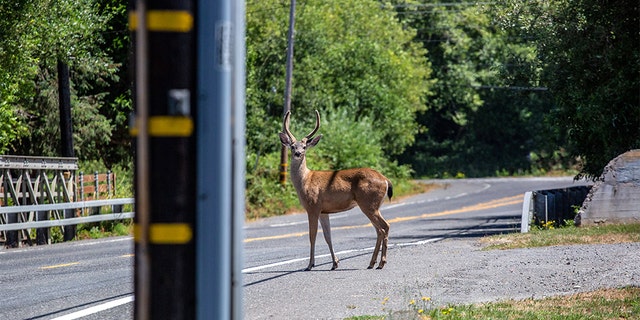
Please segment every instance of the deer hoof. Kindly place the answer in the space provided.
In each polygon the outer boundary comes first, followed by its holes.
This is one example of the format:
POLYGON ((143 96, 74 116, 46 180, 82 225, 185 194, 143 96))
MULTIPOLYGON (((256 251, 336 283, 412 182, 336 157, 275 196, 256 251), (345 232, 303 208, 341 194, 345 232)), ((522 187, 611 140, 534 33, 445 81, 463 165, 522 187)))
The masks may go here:
POLYGON ((333 270, 337 269, 338 265, 337 263, 334 263, 331 269, 332 270, 333 270))

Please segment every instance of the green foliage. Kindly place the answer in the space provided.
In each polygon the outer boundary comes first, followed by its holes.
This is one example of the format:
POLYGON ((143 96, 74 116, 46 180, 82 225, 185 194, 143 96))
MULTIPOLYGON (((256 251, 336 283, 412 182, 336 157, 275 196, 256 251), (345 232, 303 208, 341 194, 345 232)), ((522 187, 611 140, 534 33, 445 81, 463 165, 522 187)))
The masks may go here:
POLYGON ((541 79, 550 89, 557 104, 549 115, 549 119, 557 134, 568 136, 567 150, 574 156, 582 158, 583 166, 580 175, 596 178, 600 175, 604 166, 613 158, 630 149, 640 147, 640 111, 638 91, 640 79, 640 6, 637 1, 621 1, 614 4, 593 0, 542 2, 505 1, 505 11, 500 15, 503 25, 522 30, 525 36, 535 39, 539 58, 544 70, 541 79))
MULTIPOLYGON (((114 128, 108 112, 102 111, 110 84, 118 80, 119 64, 113 62, 102 47, 107 24, 115 11, 101 10, 96 6, 97 0, 65 1, 2 1, 0 3, 0 19, 2 23, 0 42, 0 72, 2 78, 0 82, 0 115, 4 123, 0 128, 0 150, 18 154, 50 156, 59 155, 59 134, 57 74, 56 65, 59 60, 70 65, 72 116, 74 135, 74 148, 79 159, 97 159, 104 156, 106 147, 110 144, 114 128)), ((123 128, 123 120, 115 123, 123 128)), ((120 8, 126 8, 125 3, 119 3, 120 8)))
MULTIPOLYGON (((318 109, 324 114, 336 109, 345 110, 358 122, 366 119, 376 124, 382 148, 387 156, 400 152, 411 143, 418 128, 414 120, 416 112, 425 109, 424 98, 432 84, 428 81, 430 71, 422 49, 411 41, 415 33, 398 22, 394 17, 394 12, 383 8, 375 1, 336 0, 328 1, 313 0, 301 4, 296 10, 296 35, 295 39, 292 108, 294 116, 309 115, 312 121, 313 110, 318 109)), ((273 1, 247 1, 247 103, 248 147, 251 152, 273 152, 279 145, 273 143, 273 137, 267 133, 281 127, 288 21, 288 5, 273 1)))
POLYGON ((82 224, 78 225, 77 230, 77 237, 80 239, 96 239, 113 236, 121 236, 130 235, 132 231, 132 223, 129 218, 127 221, 105 221, 97 223, 82 224))
POLYGON ((496 174, 518 174, 529 169, 531 163, 528 158, 529 152, 557 148, 556 141, 537 137, 546 131, 543 115, 553 106, 547 92, 532 89, 538 86, 535 76, 541 71, 537 65, 535 46, 515 36, 510 30, 498 28, 493 5, 423 3, 423 0, 400 5, 396 8, 405 21, 419 31, 418 39, 428 51, 427 55, 432 64, 436 81, 433 94, 428 101, 431 108, 418 116, 418 122, 429 129, 420 132, 416 137, 416 143, 398 158, 401 162, 410 164, 419 176, 445 177, 451 172, 460 172, 469 177, 488 176, 496 174))

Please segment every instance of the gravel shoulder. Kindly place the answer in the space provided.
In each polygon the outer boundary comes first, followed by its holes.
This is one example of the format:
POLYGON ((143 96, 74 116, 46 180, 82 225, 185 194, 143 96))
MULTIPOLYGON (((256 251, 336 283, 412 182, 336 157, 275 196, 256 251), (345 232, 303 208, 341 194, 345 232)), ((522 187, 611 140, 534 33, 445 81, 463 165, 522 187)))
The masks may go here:
POLYGON ((389 248, 389 262, 383 270, 368 270, 360 268, 368 261, 370 252, 341 257, 340 270, 328 271, 329 265, 320 265, 310 273, 288 270, 283 267, 245 275, 245 319, 342 319, 350 316, 365 315, 382 315, 407 310, 411 299, 418 301, 423 297, 429 297, 435 306, 456 303, 474 303, 513 299, 540 298, 557 295, 567 295, 604 288, 613 288, 627 286, 640 286, 640 243, 605 244, 601 245, 576 245, 520 249, 484 251, 476 239, 453 239, 409 246, 389 248), (287 281, 291 290, 275 294, 269 290, 269 281, 261 281, 256 279, 287 281), (402 260, 402 265, 393 262, 402 260))

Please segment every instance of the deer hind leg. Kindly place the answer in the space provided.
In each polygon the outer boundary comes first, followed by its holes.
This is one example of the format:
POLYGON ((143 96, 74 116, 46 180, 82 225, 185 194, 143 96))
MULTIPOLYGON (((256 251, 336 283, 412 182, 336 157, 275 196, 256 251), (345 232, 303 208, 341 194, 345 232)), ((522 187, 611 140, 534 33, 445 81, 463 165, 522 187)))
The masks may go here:
POLYGON ((310 271, 315 265, 315 244, 318 228, 318 224, 319 214, 308 213, 309 234, 310 246, 310 256, 309 263, 305 271, 310 271))
POLYGON ((377 234, 377 238, 376 243, 368 269, 372 269, 376 262, 378 254, 381 253, 381 259, 377 269, 382 269, 386 263, 386 258, 388 243, 388 238, 390 225, 382 216, 379 211, 380 210, 376 210, 372 215, 367 214, 371 222, 375 229, 377 234))
POLYGON ((377 218, 378 217, 379 218, 383 236, 382 241, 381 255, 381 259, 377 269, 382 269, 386 263, 387 259, 388 240, 390 225, 382 216, 378 210, 377 218))
POLYGON ((328 245, 333 263, 331 270, 333 270, 337 269, 338 265, 338 260, 334 252, 332 245, 330 225, 329 215, 327 214, 321 214, 320 213, 319 218, 322 228, 324 237, 327 244, 328 245))

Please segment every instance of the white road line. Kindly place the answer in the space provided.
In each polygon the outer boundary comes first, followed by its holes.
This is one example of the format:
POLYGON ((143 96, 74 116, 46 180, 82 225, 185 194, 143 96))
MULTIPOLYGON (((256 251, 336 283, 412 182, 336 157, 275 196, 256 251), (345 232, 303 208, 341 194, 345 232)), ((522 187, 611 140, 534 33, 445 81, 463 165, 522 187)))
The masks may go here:
POLYGON ((127 297, 119 299, 95 306, 66 315, 52 319, 50 320, 72 320, 76 319, 93 314, 109 309, 134 301, 134 296, 132 295, 127 297))
MULTIPOLYGON (((308 258, 295 258, 297 259, 292 259, 273 263, 265 265, 247 268, 243 269, 241 273, 248 273, 283 265, 295 263, 308 260, 308 258)), ((404 247, 408 246, 421 245, 442 240, 444 238, 433 238, 413 242, 390 244, 388 246, 389 248, 398 247, 404 247)), ((375 247, 370 247, 368 248, 347 250, 336 252, 336 255, 342 255, 357 252, 362 252, 373 251, 375 247)), ((330 254, 324 254, 322 255, 316 255, 316 258, 330 257, 330 254)))

